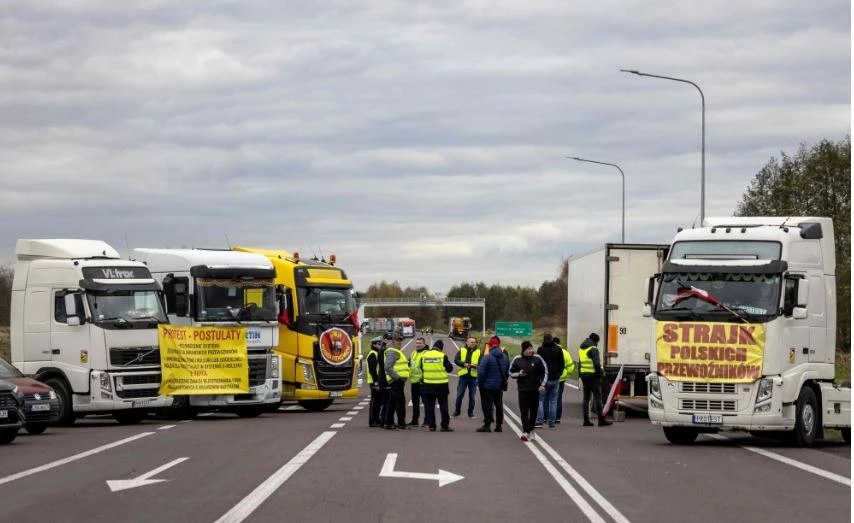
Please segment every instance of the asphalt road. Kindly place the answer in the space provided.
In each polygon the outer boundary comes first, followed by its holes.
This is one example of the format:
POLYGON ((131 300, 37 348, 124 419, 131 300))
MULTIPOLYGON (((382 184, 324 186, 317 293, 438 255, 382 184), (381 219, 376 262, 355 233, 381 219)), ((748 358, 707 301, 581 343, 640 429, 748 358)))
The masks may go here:
MULTIPOLYGON (((366 399, 336 402, 327 412, 311 413, 294 406, 251 420, 223 413, 177 423, 152 418, 136 426, 119 426, 109 418, 86 418, 70 428, 51 428, 41 436, 20 435, 14 444, 0 447, 0 512, 3 520, 118 521, 280 521, 321 522, 404 521, 587 521, 626 522, 851 521, 850 447, 839 441, 826 441, 811 449, 788 448, 773 440, 737 435, 701 436, 693 446, 668 445, 660 430, 639 416, 604 428, 580 426, 580 393, 572 388, 565 389, 563 422, 554 429, 540 429, 536 442, 522 443, 518 436, 518 410, 513 383, 505 395, 508 417, 504 433, 476 433, 480 420, 452 418, 453 433, 428 432, 426 427, 394 432, 368 427, 366 399)), ((446 339, 446 353, 453 353, 446 339)))

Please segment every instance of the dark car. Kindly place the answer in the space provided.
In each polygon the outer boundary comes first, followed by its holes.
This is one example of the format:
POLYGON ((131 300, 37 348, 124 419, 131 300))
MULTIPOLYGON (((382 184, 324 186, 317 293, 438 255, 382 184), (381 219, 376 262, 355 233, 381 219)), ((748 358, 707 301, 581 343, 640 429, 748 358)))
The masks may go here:
POLYGON ((0 379, 0 444, 7 444, 12 442, 16 437, 19 430, 24 423, 23 402, 23 394, 15 384, 0 379))
POLYGON ((24 375, 13 366, 0 357, 0 379, 16 385, 24 396, 23 410, 24 414, 24 428, 31 434, 40 434, 44 432, 48 425, 56 422, 59 415, 59 401, 55 392, 50 386, 24 375))

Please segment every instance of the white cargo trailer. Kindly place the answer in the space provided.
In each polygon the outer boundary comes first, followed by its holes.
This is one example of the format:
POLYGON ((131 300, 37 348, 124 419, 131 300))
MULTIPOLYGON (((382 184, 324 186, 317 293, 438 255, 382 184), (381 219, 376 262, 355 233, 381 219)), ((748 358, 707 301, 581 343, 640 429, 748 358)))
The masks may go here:
POLYGON ((650 353, 655 347, 655 329, 649 318, 642 315, 646 294, 646 281, 650 274, 658 274, 668 251, 668 245, 656 244, 613 244, 609 243, 590 252, 568 258, 568 321, 566 346, 577 362, 578 346, 589 334, 595 332, 601 337, 599 347, 605 373, 609 383, 613 382, 620 367, 624 367, 620 404, 629 408, 646 409, 647 385, 645 379, 650 367, 650 353))

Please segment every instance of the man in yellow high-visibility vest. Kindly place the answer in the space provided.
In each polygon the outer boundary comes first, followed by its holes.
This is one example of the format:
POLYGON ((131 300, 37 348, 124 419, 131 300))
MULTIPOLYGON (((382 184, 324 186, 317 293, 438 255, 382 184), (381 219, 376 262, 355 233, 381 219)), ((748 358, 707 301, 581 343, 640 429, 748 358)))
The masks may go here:
POLYGON ((581 344, 578 352, 579 364, 579 372, 583 387, 583 426, 594 426, 589 417, 591 393, 593 398, 593 407, 598 417, 598 426, 607 426, 613 423, 606 420, 602 413, 603 411, 601 381, 603 374, 598 347, 599 337, 596 333, 592 333, 581 344))
POLYGON ((442 340, 437 340, 431 349, 425 351, 420 360, 423 372, 421 391, 425 409, 425 422, 428 426, 430 431, 436 431, 435 407, 438 400, 441 419, 441 432, 453 432, 449 425, 450 421, 448 404, 449 388, 448 384, 449 380, 448 374, 453 371, 453 367, 448 358, 444 353, 442 340))

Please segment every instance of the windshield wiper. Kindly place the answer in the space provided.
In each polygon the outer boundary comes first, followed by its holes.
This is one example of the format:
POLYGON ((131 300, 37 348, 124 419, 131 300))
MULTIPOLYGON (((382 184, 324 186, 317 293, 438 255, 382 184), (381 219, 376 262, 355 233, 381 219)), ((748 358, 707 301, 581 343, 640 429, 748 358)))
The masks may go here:
POLYGON ((121 328, 132 328, 132 324, 124 317, 110 317, 108 318, 102 318, 97 320, 97 322, 107 322, 111 321, 115 323, 117 327, 121 326, 121 328))

